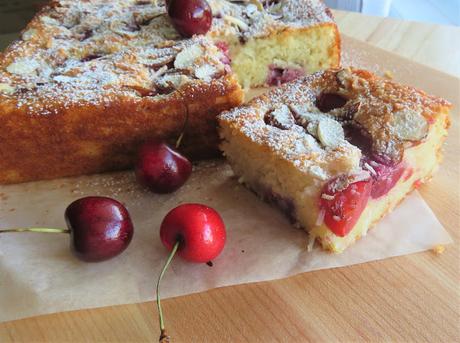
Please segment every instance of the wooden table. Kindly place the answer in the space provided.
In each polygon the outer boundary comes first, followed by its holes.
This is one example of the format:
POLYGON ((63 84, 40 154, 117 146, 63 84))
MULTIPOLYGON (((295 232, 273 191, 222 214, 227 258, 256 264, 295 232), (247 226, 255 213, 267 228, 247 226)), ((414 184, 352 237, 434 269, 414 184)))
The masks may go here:
MULTIPOLYGON (((163 301, 169 332, 173 334, 175 342, 203 342, 342 341, 405 341, 451 342, 460 340, 460 242, 459 161, 458 157, 445 161, 443 168, 452 191, 441 194, 432 187, 421 188, 421 193, 456 241, 441 255, 427 252, 344 268, 307 273, 284 280, 224 288, 163 301)), ((154 303, 123 306, 56 314, 0 324, 0 342, 21 341, 45 341, 49 342, 80 341, 140 342, 158 340, 158 327, 154 303)), ((336 17, 342 32, 456 76, 460 77, 460 28, 405 22, 336 11, 336 17)), ((458 120, 456 116, 449 143, 459 152, 458 120)))

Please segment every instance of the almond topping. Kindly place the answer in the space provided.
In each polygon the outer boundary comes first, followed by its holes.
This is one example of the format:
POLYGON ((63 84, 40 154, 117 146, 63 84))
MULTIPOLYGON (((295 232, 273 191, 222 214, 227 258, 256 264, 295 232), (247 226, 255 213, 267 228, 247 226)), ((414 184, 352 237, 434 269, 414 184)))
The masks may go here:
POLYGON ((317 132, 318 132, 318 137, 320 141, 324 146, 333 148, 337 147, 344 142, 345 138, 343 129, 340 123, 332 119, 324 118, 319 121, 317 132))
POLYGON ((405 110, 399 111, 393 114, 391 122, 389 124, 392 131, 398 138, 402 140, 417 141, 423 139, 426 135, 428 131, 428 122, 419 111, 416 111, 407 109, 405 110))

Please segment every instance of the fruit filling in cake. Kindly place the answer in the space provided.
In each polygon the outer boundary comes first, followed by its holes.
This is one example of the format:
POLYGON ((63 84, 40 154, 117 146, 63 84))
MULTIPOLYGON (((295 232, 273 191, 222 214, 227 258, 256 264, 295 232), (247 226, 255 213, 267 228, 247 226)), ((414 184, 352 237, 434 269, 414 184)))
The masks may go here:
POLYGON ((222 140, 221 148, 241 181, 267 201, 276 204, 298 225, 309 231, 312 243, 316 238, 326 250, 341 252, 358 238, 365 235, 370 228, 397 205, 412 190, 431 178, 440 161, 442 144, 447 134, 450 104, 442 99, 428 95, 421 91, 377 77, 367 71, 349 69, 332 69, 299 79, 252 100, 249 104, 225 113, 219 117, 220 133, 222 140))

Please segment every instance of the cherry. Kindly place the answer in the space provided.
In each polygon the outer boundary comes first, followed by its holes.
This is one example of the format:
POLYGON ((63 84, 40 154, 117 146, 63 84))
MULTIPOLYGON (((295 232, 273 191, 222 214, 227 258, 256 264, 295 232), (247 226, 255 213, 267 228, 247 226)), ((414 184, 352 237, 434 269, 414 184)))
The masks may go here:
POLYGON ((373 182, 371 193, 371 197, 375 199, 387 194, 396 184, 402 176, 405 170, 404 166, 400 163, 394 166, 385 164, 372 160, 368 158, 364 158, 362 162, 363 162, 363 167, 370 172, 373 182))
POLYGON ((347 185, 344 189, 340 189, 339 185, 345 181, 340 177, 330 181, 325 185, 321 195, 320 208, 325 211, 324 222, 333 233, 338 236, 343 237, 347 235, 355 225, 366 206, 371 192, 372 184, 372 180, 368 180, 360 181, 347 185))
POLYGON ((192 165, 189 160, 164 143, 155 141, 148 141, 139 149, 138 160, 135 169, 136 176, 139 183, 156 193, 169 193, 173 192, 182 186, 190 176, 192 171, 192 165))
POLYGON ((160 299, 160 283, 168 267, 176 253, 183 258, 188 261, 196 263, 208 263, 219 255, 223 250, 226 240, 226 231, 224 223, 219 214, 213 209, 205 205, 189 203, 190 204, 183 204, 173 209, 166 215, 161 224, 160 229, 160 237, 162 242, 170 252, 169 256, 161 272, 158 280, 156 289, 157 297, 157 306, 159 314, 160 328, 160 342, 168 342, 169 338, 166 333, 164 323, 160 299))
POLYGON ((210 29, 212 22, 212 12, 210 6, 206 0, 169 0, 167 2, 168 14, 174 27, 183 37, 188 38, 192 37, 193 35, 206 34, 210 29))
POLYGON ((59 233, 70 233, 71 241, 70 245, 72 253, 79 259, 86 262, 98 262, 106 260, 116 256, 123 252, 127 247, 131 241, 134 229, 129 213, 125 207, 119 202, 113 199, 105 197, 98 197, 93 196, 79 199, 70 204, 65 211, 65 218, 67 223, 68 229, 53 228, 20 228, 0 230, 0 233, 15 232, 59 233))
POLYGON ((160 230, 160 236, 164 245, 170 250, 179 242, 178 255, 191 262, 200 263, 205 263, 217 257, 223 249, 226 239, 226 233, 224 224, 219 214, 213 209, 204 205, 196 204, 183 204, 170 211, 163 220, 160 230))
POLYGON ((105 197, 97 197, 93 196, 80 199, 75 201, 68 206, 65 212, 65 218, 71 234, 71 249, 75 256, 81 260, 88 262, 97 262, 109 259, 118 255, 125 250, 131 241, 133 234, 133 226, 127 209, 119 202, 113 199, 105 197))
POLYGON ((352 124, 348 124, 344 126, 345 139, 353 145, 359 148, 364 156, 368 156, 372 154, 373 141, 369 133, 365 129, 352 124))
POLYGON ((329 112, 334 109, 342 107, 346 104, 348 100, 340 95, 335 93, 323 93, 317 98, 316 103, 316 105, 319 110, 323 112, 329 112))
POLYGON ((269 71, 266 82, 270 86, 279 86, 282 84, 292 81, 301 77, 305 75, 305 71, 301 68, 280 68, 273 65, 269 65, 269 71))

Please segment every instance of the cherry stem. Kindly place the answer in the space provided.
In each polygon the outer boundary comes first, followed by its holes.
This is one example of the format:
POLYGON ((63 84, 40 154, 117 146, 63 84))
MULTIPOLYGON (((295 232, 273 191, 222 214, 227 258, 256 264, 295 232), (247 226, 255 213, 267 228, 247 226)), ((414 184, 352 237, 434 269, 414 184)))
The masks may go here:
POLYGON ((5 233, 15 233, 26 232, 45 233, 68 233, 72 232, 68 229, 50 228, 12 228, 10 229, 0 229, 0 234, 5 233))
POLYGON ((173 247, 162 269, 159 277, 157 282, 156 291, 156 298, 158 311, 159 315, 160 329, 160 336, 159 341, 161 342, 167 339, 166 331, 165 330, 163 314, 161 306, 160 293, 160 284, 164 275, 170 264, 177 251, 180 244, 180 241, 178 240, 173 247))

